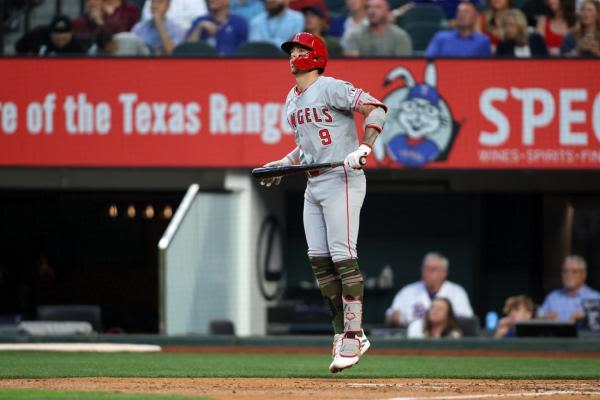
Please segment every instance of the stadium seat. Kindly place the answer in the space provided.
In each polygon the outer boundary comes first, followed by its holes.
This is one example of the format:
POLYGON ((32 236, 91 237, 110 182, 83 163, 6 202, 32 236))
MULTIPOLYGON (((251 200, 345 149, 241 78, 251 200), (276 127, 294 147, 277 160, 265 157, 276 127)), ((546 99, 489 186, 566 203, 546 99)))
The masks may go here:
POLYGON ((416 4, 415 6, 408 10, 405 14, 398 18, 397 22, 400 27, 405 28, 410 24, 416 22, 425 22, 438 25, 438 27, 442 27, 446 25, 446 15, 441 7, 435 4, 416 4))
POLYGON ((282 58, 286 57, 285 53, 278 47, 271 43, 267 42, 247 42, 240 45, 235 55, 238 57, 248 57, 271 58, 282 58))
POLYGON ((209 327, 209 331, 211 335, 235 335, 235 331, 233 322, 226 320, 211 320, 209 327))
POLYGON ((41 321, 82 321, 89 322, 96 332, 102 332, 102 323, 101 308, 96 305, 46 305, 46 306, 37 306, 37 319, 41 321))
POLYGON ((424 22, 411 22, 405 29, 411 38, 413 49, 413 55, 423 55, 423 54, 434 35, 440 30, 440 26, 436 23, 424 22))
POLYGON ((457 321, 460 328, 462 332, 464 337, 468 337, 479 336, 480 332, 480 322, 478 317, 475 315, 472 317, 457 317, 457 321))
POLYGON ((200 42, 186 42, 178 45, 173 51, 172 56, 195 56, 214 57, 218 55, 216 49, 204 43, 200 42))

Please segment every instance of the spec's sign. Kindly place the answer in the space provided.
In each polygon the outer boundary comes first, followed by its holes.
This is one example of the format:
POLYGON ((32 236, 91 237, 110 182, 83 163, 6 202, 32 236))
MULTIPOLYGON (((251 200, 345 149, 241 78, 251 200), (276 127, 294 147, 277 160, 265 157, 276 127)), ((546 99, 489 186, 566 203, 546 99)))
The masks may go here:
MULTIPOLYGON (((296 145, 283 102, 294 81, 286 62, 281 60, 210 59, 0 59, 0 166, 31 166, 254 167, 288 153, 296 145)), ((600 169, 600 82, 597 78, 596 62, 584 60, 400 60, 331 60, 325 74, 349 81, 384 101, 389 107, 386 125, 376 144, 369 168, 509 168, 600 169)))

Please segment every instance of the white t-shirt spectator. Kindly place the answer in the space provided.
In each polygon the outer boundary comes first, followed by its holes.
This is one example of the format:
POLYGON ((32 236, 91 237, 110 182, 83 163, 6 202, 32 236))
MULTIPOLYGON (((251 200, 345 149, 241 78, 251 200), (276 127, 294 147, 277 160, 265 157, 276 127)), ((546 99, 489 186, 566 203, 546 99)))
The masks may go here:
MULTIPOLYGON (((386 312, 386 316, 390 315, 394 310, 399 310, 401 322, 402 326, 408 326, 412 321, 424 318, 427 311, 431 305, 431 299, 423 281, 419 281, 408 285, 401 289, 395 297, 390 308, 386 312)), ((445 281, 436 295, 436 297, 443 297, 448 299, 452 305, 454 312, 457 317, 473 317, 473 311, 465 290, 459 285, 449 281, 445 281)))

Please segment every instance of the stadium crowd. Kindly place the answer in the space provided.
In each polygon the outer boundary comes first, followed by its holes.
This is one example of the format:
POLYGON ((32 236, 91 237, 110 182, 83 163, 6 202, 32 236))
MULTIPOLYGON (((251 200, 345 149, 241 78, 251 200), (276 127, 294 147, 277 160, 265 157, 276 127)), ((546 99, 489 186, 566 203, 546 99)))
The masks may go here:
MULTIPOLYGON (((385 311, 385 323, 390 326, 407 328, 407 337, 412 338, 438 337, 459 338, 463 335, 458 319, 470 320, 478 324, 478 319, 474 314, 466 291, 458 284, 447 280, 449 269, 449 259, 438 252, 429 252, 424 256, 421 268, 421 280, 404 286, 396 295, 390 307, 385 311)), ((516 324, 534 319, 573 324, 576 329, 586 329, 597 330, 599 323, 597 314, 600 303, 600 293, 586 285, 587 273, 587 264, 584 258, 578 255, 569 255, 564 259, 561 270, 562 287, 547 294, 541 306, 537 307, 529 296, 521 294, 507 298, 503 309, 504 317, 492 323, 486 322, 487 327, 495 337, 512 337, 516 335, 516 324)))
POLYGON ((259 56, 282 56, 278 46, 299 31, 307 31, 320 36, 327 43, 331 57, 392 57, 411 56, 444 57, 600 57, 600 0, 479 0, 483 3, 454 0, 346 0, 345 4, 338 0, 135 0, 86 0, 84 14, 73 20, 63 15, 55 16, 48 25, 36 27, 23 35, 15 45, 16 54, 45 56, 62 55, 103 55, 126 56, 148 55, 259 56))

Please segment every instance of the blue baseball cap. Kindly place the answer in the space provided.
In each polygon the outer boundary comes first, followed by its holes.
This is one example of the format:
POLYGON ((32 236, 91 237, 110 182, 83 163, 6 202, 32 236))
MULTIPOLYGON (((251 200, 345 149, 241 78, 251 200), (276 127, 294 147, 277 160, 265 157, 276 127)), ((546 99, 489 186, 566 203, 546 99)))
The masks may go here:
POLYGON ((420 84, 412 87, 409 91, 407 98, 407 100, 419 99, 423 99, 428 101, 437 107, 440 97, 437 90, 433 87, 429 85, 425 84, 420 84))

